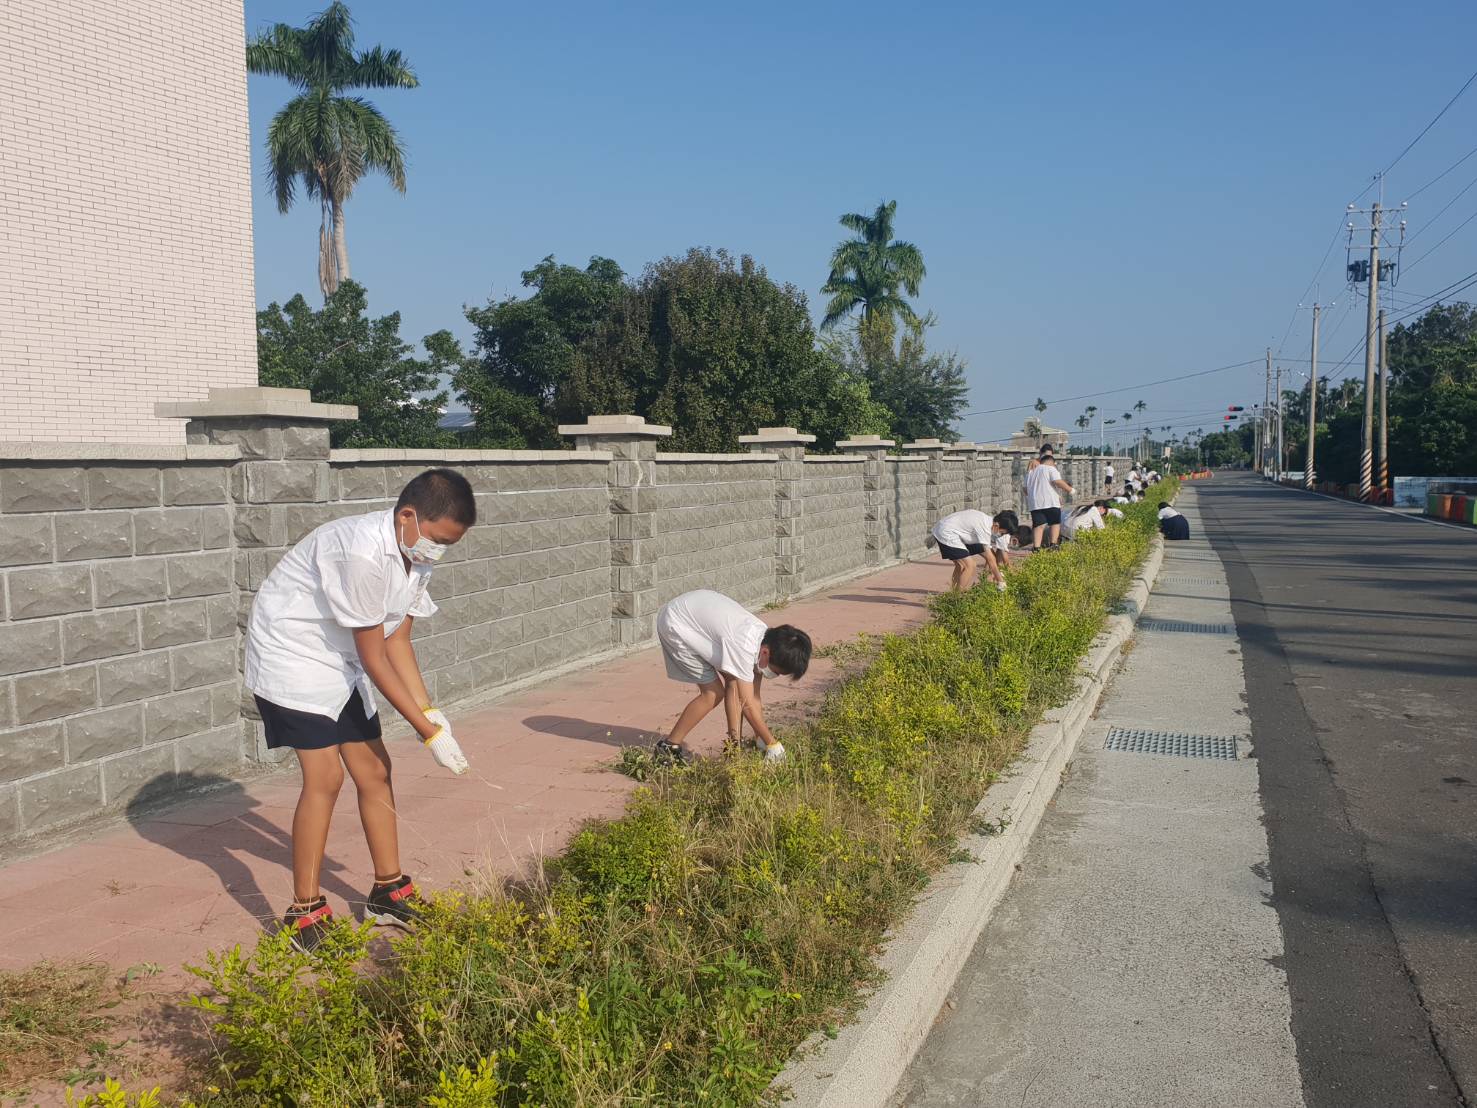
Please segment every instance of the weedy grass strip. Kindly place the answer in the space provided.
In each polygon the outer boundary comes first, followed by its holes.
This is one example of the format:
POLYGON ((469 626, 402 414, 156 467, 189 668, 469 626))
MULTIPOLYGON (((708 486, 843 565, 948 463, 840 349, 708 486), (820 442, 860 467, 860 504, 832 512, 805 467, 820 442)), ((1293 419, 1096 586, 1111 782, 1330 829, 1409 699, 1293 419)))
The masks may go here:
POLYGON ((1144 558, 1156 528, 1154 503, 1176 491, 1172 482, 1157 486, 1121 523, 1019 565, 1005 594, 989 586, 933 599, 931 623, 911 633, 883 637, 868 664, 833 690, 816 719, 783 735, 789 759, 777 770, 745 756, 672 772, 652 769, 621 818, 587 824, 537 884, 438 897, 429 925, 395 943, 392 962, 367 971, 369 930, 344 927, 310 962, 279 936, 213 955, 196 971, 207 987, 194 1003, 211 1021, 220 1053, 213 1069, 201 1075, 197 1102, 223 1105, 558 1106, 754 1104, 805 1038, 847 1019, 878 975, 875 959, 886 930, 902 918, 933 872, 949 861, 985 789, 1019 751, 1035 720, 1070 692, 1077 666, 1144 558))

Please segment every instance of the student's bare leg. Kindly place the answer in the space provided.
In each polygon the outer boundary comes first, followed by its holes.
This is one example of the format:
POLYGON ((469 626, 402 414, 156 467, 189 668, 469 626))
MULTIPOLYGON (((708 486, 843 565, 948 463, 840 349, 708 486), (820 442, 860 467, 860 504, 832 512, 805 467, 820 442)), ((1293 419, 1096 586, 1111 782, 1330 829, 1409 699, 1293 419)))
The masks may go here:
POLYGON ((320 894, 319 881, 333 809, 344 779, 344 770, 337 746, 321 749, 296 751, 303 778, 302 790, 294 814, 292 832, 293 883, 295 904, 302 906, 314 901, 320 894))
POLYGON ((684 709, 668 737, 668 741, 676 745, 686 747, 685 738, 700 721, 723 701, 725 692, 723 680, 716 676, 713 681, 698 685, 699 694, 684 709))
POLYGON ((951 591, 962 591, 965 573, 965 560, 954 560, 951 581, 951 591))
POLYGON ((957 563, 960 570, 960 575, 957 588, 961 591, 967 590, 973 586, 977 577, 977 559, 973 555, 957 563))
POLYGON ((1034 549, 1041 549, 1046 529, 1046 524, 1034 524, 1032 530, 1033 540, 1032 544, 1034 549))
POLYGON ((1059 543, 1061 529, 1059 524, 1051 524, 1049 527, 1049 543, 1054 546, 1059 543))
POLYGON ((348 743, 339 747, 343 763, 354 782, 358 796, 359 813, 375 872, 375 880, 385 882, 397 879, 401 874, 401 863, 398 844, 398 821, 392 786, 390 758, 382 740, 377 739, 369 742, 348 743))
POLYGON ((724 689, 723 700, 727 726, 727 733, 729 740, 736 744, 742 744, 742 703, 739 696, 737 683, 725 675, 719 674, 719 680, 723 682, 724 689))

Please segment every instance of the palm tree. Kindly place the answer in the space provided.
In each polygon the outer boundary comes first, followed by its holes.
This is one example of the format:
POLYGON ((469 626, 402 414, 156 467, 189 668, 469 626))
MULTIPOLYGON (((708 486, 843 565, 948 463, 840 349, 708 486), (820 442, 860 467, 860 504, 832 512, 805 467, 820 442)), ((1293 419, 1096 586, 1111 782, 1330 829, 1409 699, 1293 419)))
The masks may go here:
POLYGON ((352 21, 347 6, 336 0, 301 29, 280 23, 261 32, 246 46, 248 71, 285 77, 300 90, 272 119, 267 136, 268 174, 280 212, 290 210, 299 181, 308 196, 320 202, 319 284, 326 300, 350 274, 343 209, 358 181, 371 169, 384 173, 398 192, 405 192, 405 152, 397 133, 377 108, 361 97, 342 95, 355 88, 415 88, 419 81, 399 51, 378 46, 355 54, 352 21))
POLYGON ((893 240, 893 226, 897 201, 880 204, 872 215, 847 213, 838 222, 857 236, 839 244, 833 254, 830 275, 821 291, 831 296, 822 325, 823 330, 832 329, 860 306, 864 325, 879 317, 894 323, 898 319, 915 328, 922 323, 910 304, 898 293, 900 289, 911 297, 916 297, 926 272, 921 251, 912 243, 893 240))
POLYGON ((1035 402, 1034 407, 1035 411, 1039 414, 1044 414, 1048 407, 1048 403, 1042 398, 1038 397, 1035 402))
POLYGON ((1085 414, 1078 416, 1075 421, 1076 425, 1079 429, 1086 430, 1090 423, 1090 418, 1085 414))
POLYGON ((1141 413, 1147 408, 1147 403, 1141 400, 1134 405, 1134 411, 1141 413))

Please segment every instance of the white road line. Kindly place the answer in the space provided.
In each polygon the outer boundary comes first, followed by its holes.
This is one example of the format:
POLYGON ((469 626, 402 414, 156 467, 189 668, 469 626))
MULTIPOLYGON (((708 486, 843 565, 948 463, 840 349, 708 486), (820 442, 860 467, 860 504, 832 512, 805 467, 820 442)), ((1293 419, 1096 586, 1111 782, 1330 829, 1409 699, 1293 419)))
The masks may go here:
POLYGON ((1421 515, 1411 515, 1387 507, 1365 503, 1310 490, 1281 485, 1267 480, 1265 484, 1269 487, 1292 493, 1312 494, 1344 505, 1371 509, 1406 520, 1426 523, 1466 533, 1470 536, 1477 536, 1477 529, 1460 524, 1421 515))

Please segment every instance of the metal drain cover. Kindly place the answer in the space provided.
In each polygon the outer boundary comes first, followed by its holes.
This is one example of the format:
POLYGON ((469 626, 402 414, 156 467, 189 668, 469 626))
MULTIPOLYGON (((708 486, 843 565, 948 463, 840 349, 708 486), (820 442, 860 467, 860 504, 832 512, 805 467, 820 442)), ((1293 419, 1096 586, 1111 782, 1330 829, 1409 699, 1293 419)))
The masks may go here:
POLYGON ((1227 581, 1219 578, 1165 575, 1162 580, 1169 583, 1180 584, 1213 585, 1225 585, 1227 581))
POLYGON ((1219 623, 1204 623, 1191 621, 1145 618, 1140 620, 1138 625, 1141 630, 1167 632, 1213 634, 1225 635, 1234 634, 1234 625, 1219 623))
POLYGON ((1104 749, 1184 757, 1237 760, 1237 741, 1234 737, 1186 734, 1185 733, 1114 727, 1110 729, 1104 745, 1104 749))

